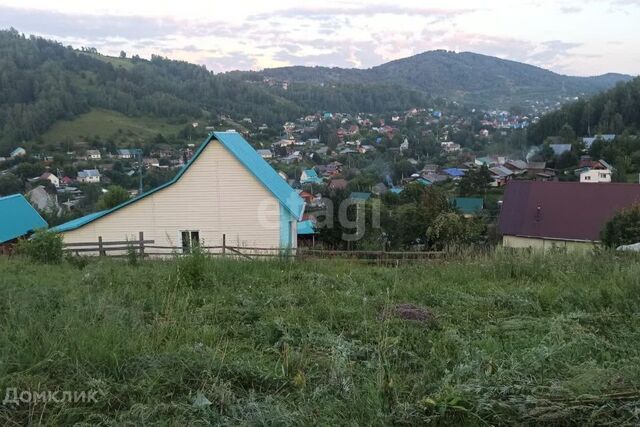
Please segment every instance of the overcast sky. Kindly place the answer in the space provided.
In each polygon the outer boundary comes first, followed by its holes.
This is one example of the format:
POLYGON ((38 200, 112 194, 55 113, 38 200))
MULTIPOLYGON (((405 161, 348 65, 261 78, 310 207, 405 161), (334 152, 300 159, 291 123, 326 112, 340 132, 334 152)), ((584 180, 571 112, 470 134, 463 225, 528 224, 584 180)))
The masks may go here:
POLYGON ((566 74, 591 75, 613 72, 640 75, 640 0, 525 0, 447 1, 391 0, 319 1, 293 0, 245 1, 193 0, 169 1, 95 0, 0 0, 0 28, 13 27, 24 33, 42 35, 76 47, 91 46, 106 54, 116 55, 122 50, 145 57, 154 53, 205 65, 216 72, 238 69, 257 69, 288 65, 316 65, 365 68, 432 49, 471 51, 529 63, 566 74))

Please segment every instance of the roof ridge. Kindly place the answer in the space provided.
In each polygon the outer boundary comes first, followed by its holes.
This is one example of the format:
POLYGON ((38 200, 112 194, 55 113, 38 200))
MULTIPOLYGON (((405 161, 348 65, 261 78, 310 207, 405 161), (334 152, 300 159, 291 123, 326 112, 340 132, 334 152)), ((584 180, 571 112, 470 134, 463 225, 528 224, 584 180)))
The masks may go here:
POLYGON ((9 195, 0 197, 0 200, 3 200, 15 197, 23 197, 25 196, 20 193, 16 193, 16 194, 9 195))

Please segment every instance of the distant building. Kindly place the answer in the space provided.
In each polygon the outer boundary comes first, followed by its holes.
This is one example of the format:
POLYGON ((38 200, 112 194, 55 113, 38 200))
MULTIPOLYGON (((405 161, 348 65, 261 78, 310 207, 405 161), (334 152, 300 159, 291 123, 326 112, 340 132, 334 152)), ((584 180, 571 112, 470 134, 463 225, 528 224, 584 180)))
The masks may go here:
POLYGON ((87 159, 92 160, 100 160, 101 158, 101 152, 98 150, 90 149, 92 150, 87 150, 86 153, 87 159))
POLYGON ((59 178, 55 175, 49 172, 44 172, 39 178, 40 180, 44 180, 48 181, 57 188, 60 186, 60 182, 59 178))
POLYGON ((451 205, 466 217, 473 216, 479 214, 483 210, 484 206, 484 200, 481 198, 457 197, 452 200, 451 205))
POLYGON ((264 159, 269 159, 273 158, 273 153, 268 149, 259 149, 255 151, 264 159))
POLYGON ((10 157, 12 158, 21 157, 26 155, 26 151, 25 149, 21 147, 17 147, 10 153, 10 157))
POLYGON ((591 169, 580 174, 580 183, 610 183, 611 181, 612 174, 611 170, 607 169, 591 169))
POLYGON ((303 184, 319 184, 323 182, 322 178, 319 177, 317 173, 314 169, 307 169, 302 172, 300 179, 300 183, 303 184))
POLYGON ((79 171, 77 177, 77 181, 83 183, 99 183, 101 179, 100 172, 96 169, 85 170, 79 171))
POLYGON ((583 145, 584 143, 585 148, 590 149, 591 145, 597 140, 600 140, 605 142, 609 142, 613 141, 616 137, 616 135, 614 134, 600 134, 602 135, 597 135, 594 137, 583 137, 582 139, 583 145))
POLYGON ((137 154, 137 150, 131 149, 118 149, 117 152, 117 158, 125 160, 129 159, 133 159, 137 154))

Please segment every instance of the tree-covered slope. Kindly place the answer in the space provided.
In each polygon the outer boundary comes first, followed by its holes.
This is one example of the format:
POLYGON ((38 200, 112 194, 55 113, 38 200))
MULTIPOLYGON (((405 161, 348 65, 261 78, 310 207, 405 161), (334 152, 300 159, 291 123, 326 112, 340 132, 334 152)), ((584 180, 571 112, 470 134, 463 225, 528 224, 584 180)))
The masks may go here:
POLYGON ((307 85, 293 85, 290 90, 274 88, 230 74, 216 75, 201 66, 154 56, 148 61, 135 56, 131 59, 104 57, 93 49, 79 51, 56 42, 35 37, 26 37, 14 30, 0 31, 0 142, 4 152, 9 144, 37 139, 59 120, 70 119, 96 108, 111 110, 133 117, 139 116, 167 118, 185 117, 197 119, 203 116, 222 114, 237 118, 249 117, 260 123, 278 124, 301 115, 323 110, 383 112, 427 104, 427 97, 415 91, 383 83, 368 86, 362 82, 323 86, 307 85))
POLYGON ((587 99, 568 104, 556 111, 543 116, 540 121, 529 130, 530 141, 536 144, 542 143, 547 136, 557 135, 565 124, 571 126, 576 135, 584 135, 602 133, 610 133, 619 134, 628 129, 640 130, 640 76, 628 82, 618 84, 612 89, 587 99))
POLYGON ((317 83, 337 81, 346 82, 384 82, 398 84, 433 95, 461 99, 487 105, 504 106, 529 98, 542 100, 559 96, 575 96, 595 93, 609 88, 619 81, 630 80, 629 76, 613 73, 591 77, 575 77, 562 75, 531 65, 468 52, 459 53, 437 50, 393 61, 368 69, 350 69, 319 67, 287 67, 263 70, 262 75, 274 78, 317 83))

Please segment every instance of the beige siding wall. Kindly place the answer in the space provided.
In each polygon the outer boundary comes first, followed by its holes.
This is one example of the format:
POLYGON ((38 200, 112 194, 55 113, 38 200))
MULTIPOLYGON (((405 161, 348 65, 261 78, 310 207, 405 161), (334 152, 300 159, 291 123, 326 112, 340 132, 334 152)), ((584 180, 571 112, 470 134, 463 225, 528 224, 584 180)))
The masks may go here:
POLYGON ((208 246, 222 245, 222 235, 226 233, 226 244, 232 246, 259 247, 280 247, 280 203, 241 163, 218 142, 213 140, 179 180, 172 185, 113 213, 63 235, 65 243, 97 241, 99 235, 104 241, 135 240, 141 230, 147 240, 155 240, 155 245, 181 246, 181 230, 199 231, 201 240, 208 246))
POLYGON ((548 250, 554 248, 565 248, 569 251, 577 251, 575 250, 586 251, 591 250, 599 244, 595 242, 581 242, 532 238, 506 235, 503 238, 503 247, 520 248, 529 248, 543 250, 548 250))

